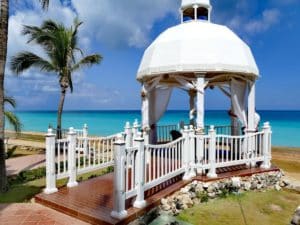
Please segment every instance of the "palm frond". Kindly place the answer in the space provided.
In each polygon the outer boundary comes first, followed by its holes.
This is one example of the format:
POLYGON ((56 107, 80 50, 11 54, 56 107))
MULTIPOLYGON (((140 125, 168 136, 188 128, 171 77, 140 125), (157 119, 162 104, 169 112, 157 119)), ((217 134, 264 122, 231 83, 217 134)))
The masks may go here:
POLYGON ((95 64, 99 64, 102 60, 103 58, 102 56, 98 54, 93 54, 95 55, 90 55, 83 58, 77 63, 72 67, 72 71, 75 71, 79 69, 84 66, 91 66, 95 64))
POLYGON ((10 66, 11 70, 17 74, 17 75, 23 72, 31 67, 35 67, 40 69, 40 70, 48 72, 52 72, 56 71, 56 67, 55 69, 52 64, 46 60, 40 57, 33 53, 29 52, 21 52, 16 56, 11 58, 10 66))
POLYGON ((16 108, 17 105, 15 99, 12 97, 8 96, 4 96, 4 103, 8 103, 9 104, 14 108, 16 108))
POLYGON ((5 118, 8 122, 14 129, 18 134, 20 132, 22 127, 22 122, 21 124, 20 120, 13 112, 9 111, 6 111, 4 112, 5 118))

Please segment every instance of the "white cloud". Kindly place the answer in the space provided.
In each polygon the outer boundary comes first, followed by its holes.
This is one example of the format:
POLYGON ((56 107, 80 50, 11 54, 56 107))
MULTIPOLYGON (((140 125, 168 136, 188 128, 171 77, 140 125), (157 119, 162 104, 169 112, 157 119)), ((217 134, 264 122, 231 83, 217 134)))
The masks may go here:
POLYGON ((264 11, 263 10, 262 17, 259 19, 253 20, 249 22, 245 25, 245 31, 246 31, 252 34, 262 32, 268 30, 268 29, 279 21, 280 13, 281 12, 277 9, 268 9, 264 11))
POLYGON ((151 29, 156 21, 165 17, 169 13, 177 16, 177 10, 179 6, 179 1, 171 0, 153 0, 149 1, 133 0, 103 0, 99 1, 91 0, 72 0, 73 5, 77 12, 80 18, 84 23, 83 33, 87 33, 98 41, 111 46, 123 46, 142 47, 149 42, 149 37, 151 29))

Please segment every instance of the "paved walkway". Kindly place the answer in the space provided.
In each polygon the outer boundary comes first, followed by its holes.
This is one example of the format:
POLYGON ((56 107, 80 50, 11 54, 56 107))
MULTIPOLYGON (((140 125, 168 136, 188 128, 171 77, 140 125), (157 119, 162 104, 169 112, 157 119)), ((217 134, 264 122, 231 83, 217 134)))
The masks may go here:
POLYGON ((43 154, 35 154, 37 155, 32 155, 7 159, 6 162, 7 176, 16 175, 20 172, 24 170, 28 170, 44 166, 45 164, 45 155, 43 154))
POLYGON ((87 225, 89 224, 71 217, 66 215, 59 212, 35 203, 16 203, 14 204, 0 204, 0 224, 3 225, 87 225))

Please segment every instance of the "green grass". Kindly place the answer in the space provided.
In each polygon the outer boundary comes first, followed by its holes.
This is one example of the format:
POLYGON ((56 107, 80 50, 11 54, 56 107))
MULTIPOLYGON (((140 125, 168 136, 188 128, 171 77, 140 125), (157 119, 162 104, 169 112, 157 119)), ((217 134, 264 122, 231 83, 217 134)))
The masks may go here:
POLYGON ((29 141, 44 142, 45 142, 45 136, 42 134, 25 133, 21 133, 17 134, 13 132, 9 131, 6 131, 6 135, 9 137, 14 138, 21 140, 29 141))
POLYGON ((300 199, 300 194, 284 190, 279 192, 271 190, 272 191, 260 192, 248 192, 240 196, 233 196, 223 199, 218 199, 198 205, 179 214, 177 218, 186 222, 196 225, 241 225, 245 224, 242 214, 238 198, 240 200, 246 219, 247 225, 254 225, 267 224, 278 225, 289 224, 290 220, 295 209, 299 205, 300 199))
MULTIPOLYGON (((9 191, 3 194, 0 193, 0 203, 29 202, 36 194, 41 193, 45 186, 45 178, 39 178, 41 179, 36 179, 31 181, 27 181, 23 182, 18 179, 11 182, 10 186, 9 191)), ((104 169, 93 172, 87 173, 83 175, 78 176, 77 179, 78 181, 82 181, 90 179, 90 178, 98 176, 103 175, 112 171, 111 167, 104 169)), ((57 187, 62 187, 66 185, 67 183, 67 179, 57 180, 57 187)))
POLYGON ((275 165, 282 169, 286 172, 295 173, 299 173, 300 169, 300 162, 293 161, 289 161, 277 159, 273 159, 272 162, 275 165))

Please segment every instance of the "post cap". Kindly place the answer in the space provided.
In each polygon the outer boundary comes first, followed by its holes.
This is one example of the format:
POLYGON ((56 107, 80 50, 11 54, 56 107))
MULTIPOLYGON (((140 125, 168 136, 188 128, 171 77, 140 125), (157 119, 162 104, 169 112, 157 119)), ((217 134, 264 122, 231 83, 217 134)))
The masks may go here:
POLYGON ((70 127, 69 129, 69 133, 67 134, 75 135, 73 134, 77 134, 76 133, 73 127, 70 127))
POLYGON ((133 128, 134 126, 135 128, 139 127, 138 119, 135 119, 133 124, 133 128))
POLYGON ((53 136, 56 134, 53 133, 53 129, 52 128, 48 128, 46 136, 53 136))
POLYGON ((210 132, 214 132, 215 130, 215 129, 214 125, 211 125, 209 130, 210 132))
POLYGON ((130 129, 130 122, 127 121, 125 124, 125 129, 130 129))
POLYGON ((136 137, 135 136, 134 141, 143 141, 144 139, 142 136, 142 132, 137 132, 136 137))
POLYGON ((123 136, 121 133, 117 135, 116 139, 115 144, 119 145, 123 145, 124 144, 125 146, 125 141, 123 136))
POLYGON ((263 128, 266 128, 264 129, 269 128, 270 128, 270 123, 269 122, 265 122, 263 128))

